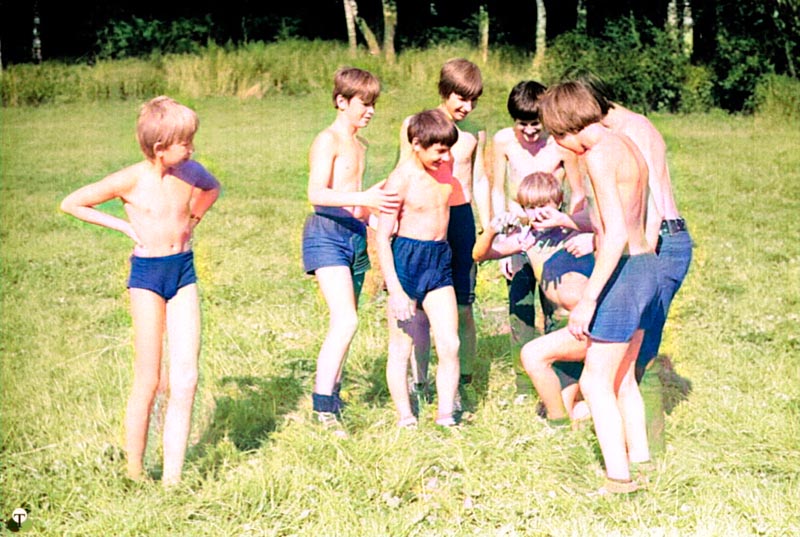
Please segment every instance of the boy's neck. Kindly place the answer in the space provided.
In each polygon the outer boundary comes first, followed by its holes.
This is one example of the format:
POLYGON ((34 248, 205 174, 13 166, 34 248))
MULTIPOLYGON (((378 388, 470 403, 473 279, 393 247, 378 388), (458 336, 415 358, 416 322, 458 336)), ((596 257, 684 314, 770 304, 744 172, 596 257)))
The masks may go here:
POLYGON ((332 127, 336 130, 350 136, 355 136, 359 129, 361 128, 349 121, 345 115, 340 113, 335 120, 332 127))
POLYGON ((452 114, 448 109, 445 104, 446 103, 441 103, 438 108, 443 112, 445 113, 445 114, 451 121, 456 122, 453 115, 452 114))

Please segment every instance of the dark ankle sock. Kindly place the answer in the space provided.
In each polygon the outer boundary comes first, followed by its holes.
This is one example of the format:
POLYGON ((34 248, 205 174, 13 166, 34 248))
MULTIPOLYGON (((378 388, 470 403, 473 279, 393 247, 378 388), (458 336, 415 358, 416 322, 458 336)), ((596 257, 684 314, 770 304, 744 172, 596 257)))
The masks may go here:
POLYGON ((325 395, 314 393, 312 393, 312 402, 313 410, 319 412, 328 412, 338 414, 338 406, 336 402, 336 398, 332 395, 325 395))

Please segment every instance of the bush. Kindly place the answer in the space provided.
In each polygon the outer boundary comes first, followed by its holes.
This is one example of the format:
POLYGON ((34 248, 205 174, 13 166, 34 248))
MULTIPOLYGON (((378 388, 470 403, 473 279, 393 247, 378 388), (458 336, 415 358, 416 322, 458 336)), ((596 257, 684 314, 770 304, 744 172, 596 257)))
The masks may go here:
POLYGON ((99 31, 97 39, 98 52, 97 56, 102 59, 112 59, 138 57, 145 57, 155 53, 197 53, 211 37, 212 23, 208 14, 205 19, 179 19, 169 22, 132 17, 131 21, 112 21, 104 28, 99 31))
POLYGON ((775 74, 762 77, 756 86, 754 95, 755 113, 759 116, 777 119, 788 122, 800 122, 800 80, 775 74))
POLYGON ((689 65, 686 68, 680 95, 680 112, 686 113, 707 112, 714 106, 714 98, 713 94, 714 84, 714 76, 712 71, 708 67, 689 65))

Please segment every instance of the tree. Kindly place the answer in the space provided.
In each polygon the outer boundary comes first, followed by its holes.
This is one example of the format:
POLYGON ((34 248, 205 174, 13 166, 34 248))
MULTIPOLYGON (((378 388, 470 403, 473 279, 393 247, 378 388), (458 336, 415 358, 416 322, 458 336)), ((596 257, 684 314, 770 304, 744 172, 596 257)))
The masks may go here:
POLYGON ((386 61, 390 64, 395 64, 396 56, 394 41, 398 17, 397 12, 397 5, 396 0, 382 0, 384 26, 383 47, 386 61))
POLYGON ((355 17, 352 4, 350 0, 343 0, 343 2, 345 13, 350 56, 355 56, 357 49, 356 29, 355 22, 355 17))
POLYGON ((536 34, 535 55, 533 61, 533 70, 537 73, 539 73, 545 57, 546 47, 546 38, 547 20, 544 0, 536 0, 536 8, 537 12, 536 21, 536 34))
POLYGON ((488 9, 486 5, 482 4, 479 6, 478 19, 478 25, 481 56, 484 65, 488 60, 489 27, 490 19, 488 9))

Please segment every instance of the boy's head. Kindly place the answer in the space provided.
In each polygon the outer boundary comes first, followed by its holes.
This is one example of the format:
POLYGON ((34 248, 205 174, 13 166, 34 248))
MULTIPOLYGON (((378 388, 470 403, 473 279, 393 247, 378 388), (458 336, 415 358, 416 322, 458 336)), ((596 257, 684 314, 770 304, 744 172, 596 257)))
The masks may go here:
POLYGON ((591 91, 583 84, 573 81, 558 84, 549 88, 541 98, 540 111, 543 127, 557 139, 562 138, 568 134, 576 134, 591 124, 601 121, 604 116, 599 103, 591 91))
POLYGON ((449 114, 457 121, 464 119, 474 108, 483 90, 481 72, 477 65, 463 58, 455 58, 447 61, 441 68, 438 88, 440 96, 449 114))
POLYGON ((509 94, 507 105, 508 112, 514 120, 529 121, 539 121, 539 98, 546 90, 545 86, 535 81, 528 80, 520 82, 514 86, 509 94))
POLYGON ((561 80, 578 82, 587 88, 597 100, 603 114, 605 116, 610 108, 613 108, 613 96, 610 87, 596 74, 590 69, 583 67, 574 66, 567 69, 562 76, 561 80))
POLYGON ((137 122, 137 139, 144 154, 148 159, 152 160, 156 158, 156 144, 165 149, 175 143, 191 142, 199 125, 197 114, 189 108, 166 96, 159 96, 145 103, 141 106, 137 122))
POLYGON ((560 182, 552 173, 536 172, 525 177, 520 184, 517 191, 517 200, 521 207, 526 208, 536 208, 551 205, 557 208, 560 206, 563 200, 563 192, 560 182))
POLYGON ((458 130, 454 123, 441 110, 435 109, 431 109, 416 114, 409 119, 407 134, 409 142, 413 145, 417 144, 423 149, 429 148, 435 144, 440 144, 449 148, 453 146, 458 140, 458 130))
POLYGON ((354 97, 358 96, 365 105, 374 105, 380 93, 380 83, 376 77, 368 71, 352 67, 345 67, 336 71, 334 78, 334 86, 332 94, 334 108, 339 108, 337 101, 338 96, 342 96, 348 102, 354 97))

